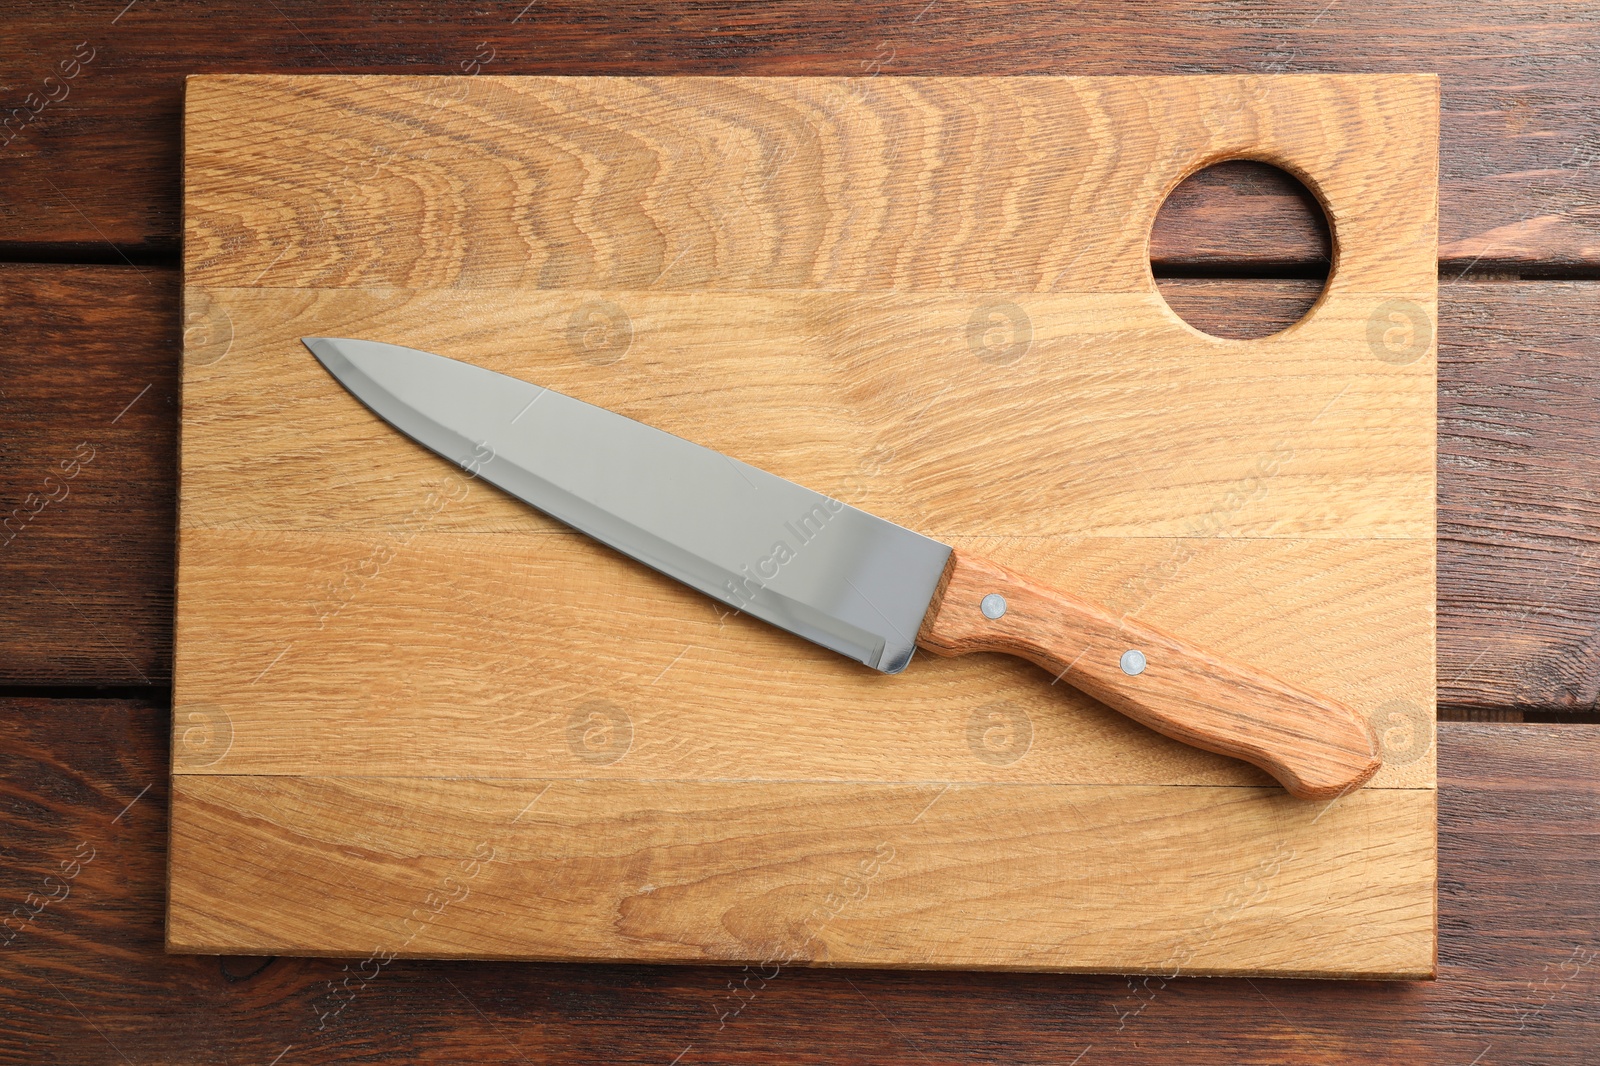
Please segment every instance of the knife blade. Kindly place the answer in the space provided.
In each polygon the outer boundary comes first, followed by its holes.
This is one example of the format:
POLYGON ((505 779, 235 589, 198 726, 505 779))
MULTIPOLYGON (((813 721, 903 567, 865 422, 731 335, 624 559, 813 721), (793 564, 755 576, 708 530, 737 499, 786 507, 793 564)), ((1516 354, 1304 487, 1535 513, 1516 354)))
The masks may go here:
POLYGON ((1300 798, 1330 798, 1362 786, 1382 764, 1368 721, 1350 708, 1070 595, 691 441, 541 386, 459 360, 385 342, 308 336, 303 343, 346 390, 401 433, 565 524, 713 598, 887 674, 903 671, 918 647, 945 656, 988 650, 1022 656, 1118 711, 1176 740, 1258 765, 1300 798))

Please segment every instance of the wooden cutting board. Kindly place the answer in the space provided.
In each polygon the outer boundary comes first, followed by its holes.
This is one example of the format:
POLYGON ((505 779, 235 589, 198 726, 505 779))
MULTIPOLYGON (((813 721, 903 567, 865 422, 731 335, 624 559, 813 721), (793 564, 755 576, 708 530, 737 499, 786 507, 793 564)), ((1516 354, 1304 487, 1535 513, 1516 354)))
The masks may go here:
POLYGON ((1434 557, 1437 82, 1430 75, 1254 77, 746 79, 198 76, 187 82, 185 317, 169 949, 188 952, 664 961, 1401 977, 1431 975, 1435 950, 1434 557), (1360 707, 1383 735, 1388 764, 1369 787, 1332 803, 1294 800, 1252 767, 1168 741, 1013 659, 919 657, 904 675, 886 677, 724 608, 568 531, 399 436, 344 392, 299 344, 302 334, 377 338, 472 361, 642 419, 1360 707), (1164 195, 1199 166, 1242 155, 1297 173, 1327 206, 1338 252, 1326 294, 1304 321, 1267 340, 1216 340, 1184 324, 1164 303, 1148 269, 1147 236, 1164 195))

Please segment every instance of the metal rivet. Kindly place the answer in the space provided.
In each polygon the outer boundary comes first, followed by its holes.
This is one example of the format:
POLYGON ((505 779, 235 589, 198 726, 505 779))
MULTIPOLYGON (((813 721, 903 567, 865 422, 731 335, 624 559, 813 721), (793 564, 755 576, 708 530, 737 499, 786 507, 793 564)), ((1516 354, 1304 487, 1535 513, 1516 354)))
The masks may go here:
POLYGON ((980 603, 980 609, 984 616, 992 620, 998 619, 1006 613, 1007 607, 1006 599, 998 594, 992 593, 983 597, 980 603))
POLYGON ((1145 669, 1147 664, 1146 656, 1140 651, 1136 649, 1129 649, 1123 653, 1120 659, 1121 669, 1130 676, 1140 675, 1145 669))

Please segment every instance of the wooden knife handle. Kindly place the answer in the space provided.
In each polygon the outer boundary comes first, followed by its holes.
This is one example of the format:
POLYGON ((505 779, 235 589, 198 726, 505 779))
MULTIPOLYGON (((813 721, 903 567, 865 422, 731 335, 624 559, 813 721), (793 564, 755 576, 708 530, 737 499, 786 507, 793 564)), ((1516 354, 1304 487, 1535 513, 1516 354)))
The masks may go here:
POLYGON ((1080 600, 1032 583, 996 563, 954 550, 918 636, 918 646, 945 657, 980 651, 1004 652, 1026 658, 1094 698, 1157 731, 1192 746, 1245 760, 1271 773, 1297 798, 1331 798, 1361 787, 1382 765, 1370 724, 1353 710, 1080 600))

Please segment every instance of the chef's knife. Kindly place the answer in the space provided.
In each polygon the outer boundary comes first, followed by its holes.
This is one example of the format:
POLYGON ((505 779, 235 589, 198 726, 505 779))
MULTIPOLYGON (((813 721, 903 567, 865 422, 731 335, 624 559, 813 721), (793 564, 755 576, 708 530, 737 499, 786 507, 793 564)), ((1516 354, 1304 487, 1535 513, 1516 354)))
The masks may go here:
POLYGON ((716 599, 887 674, 905 670, 916 646, 944 656, 991 650, 1021 656, 1107 705, 1176 740, 1259 765, 1300 798, 1331 798, 1364 785, 1381 765, 1371 728, 1354 710, 1064 593, 685 439, 520 379, 424 351, 368 340, 306 337, 303 342, 345 389, 402 433, 560 521, 716 599))

